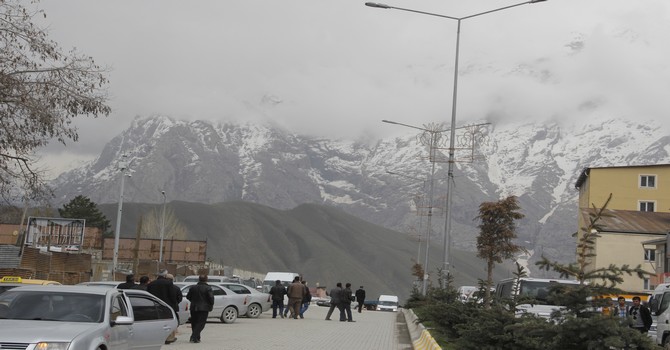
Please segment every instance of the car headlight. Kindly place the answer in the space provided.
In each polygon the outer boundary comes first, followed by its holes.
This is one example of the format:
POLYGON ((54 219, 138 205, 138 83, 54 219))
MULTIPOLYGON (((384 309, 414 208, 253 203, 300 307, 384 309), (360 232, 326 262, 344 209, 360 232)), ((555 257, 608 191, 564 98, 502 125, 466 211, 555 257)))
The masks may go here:
POLYGON ((34 349, 37 350, 67 350, 70 344, 69 342, 40 342, 38 343, 37 343, 34 349))

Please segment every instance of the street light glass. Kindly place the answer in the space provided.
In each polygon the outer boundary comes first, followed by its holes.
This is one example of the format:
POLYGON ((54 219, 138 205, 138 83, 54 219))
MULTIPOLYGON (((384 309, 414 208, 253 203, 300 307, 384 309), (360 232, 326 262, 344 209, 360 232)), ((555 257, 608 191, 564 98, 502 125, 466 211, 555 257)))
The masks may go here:
MULTIPOLYGON (((390 9, 391 7, 387 5, 379 3, 370 2, 366 2, 365 5, 369 7, 380 8, 386 9, 390 9)), ((545 1, 547 0, 542 0, 545 1)))

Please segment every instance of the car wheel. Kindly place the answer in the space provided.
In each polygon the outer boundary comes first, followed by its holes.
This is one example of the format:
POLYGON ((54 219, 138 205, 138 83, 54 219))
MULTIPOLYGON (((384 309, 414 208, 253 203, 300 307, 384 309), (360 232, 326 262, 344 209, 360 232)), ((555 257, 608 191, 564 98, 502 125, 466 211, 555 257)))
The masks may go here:
POLYGON ((249 305, 247 314, 245 315, 250 318, 258 318, 262 312, 262 307, 258 304, 254 304, 256 303, 249 305))
POLYGON ((666 336, 663 340, 663 349, 667 350, 670 349, 670 336, 666 336))
POLYGON ((235 322, 238 316, 238 313, 236 308, 232 306, 227 306, 223 311, 220 318, 223 323, 230 324, 235 322))

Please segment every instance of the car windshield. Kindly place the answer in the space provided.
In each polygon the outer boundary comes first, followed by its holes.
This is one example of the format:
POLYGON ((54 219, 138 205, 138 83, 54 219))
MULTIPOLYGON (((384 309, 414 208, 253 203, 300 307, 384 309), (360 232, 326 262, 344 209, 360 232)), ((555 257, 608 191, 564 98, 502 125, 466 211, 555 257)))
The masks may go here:
POLYGON ((11 290, 0 295, 0 319, 37 320, 71 322, 93 322, 97 323, 102 322, 103 318, 104 302, 104 295, 80 293, 47 292, 41 291, 31 291, 19 292, 11 290))

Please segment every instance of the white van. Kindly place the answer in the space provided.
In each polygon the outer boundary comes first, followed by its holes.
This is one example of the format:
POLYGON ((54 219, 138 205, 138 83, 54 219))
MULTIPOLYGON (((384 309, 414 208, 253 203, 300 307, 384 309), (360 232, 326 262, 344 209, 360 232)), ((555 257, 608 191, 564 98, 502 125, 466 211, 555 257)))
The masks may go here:
POLYGON ((378 299, 376 311, 390 311, 397 312, 398 306, 398 297, 394 295, 380 295, 378 299))
POLYGON ((462 286, 457 289, 458 296, 458 300, 464 303, 473 300, 475 296, 475 293, 480 289, 476 286, 462 286))
MULTIPOLYGON (((655 321, 656 331, 655 341, 657 345, 663 346, 665 348, 670 348, 670 283, 664 283, 658 285, 655 289, 651 297, 650 306, 652 317, 655 321)), ((652 331, 654 327, 652 324, 652 331)))
POLYGON ((300 275, 298 273, 288 272, 268 272, 264 278, 263 283, 262 292, 269 293, 270 289, 276 284, 276 280, 280 280, 282 284, 286 287, 293 282, 294 278, 300 275))
POLYGON ((575 287, 579 286, 579 281, 574 280, 531 278, 524 277, 522 278, 510 278, 501 280, 497 285, 495 291, 495 296, 501 299, 510 299, 516 296, 524 296, 532 298, 540 302, 536 304, 527 304, 517 305, 518 310, 516 315, 520 316, 523 313, 530 313, 541 317, 548 318, 554 310, 565 308, 560 305, 555 305, 547 298, 551 287, 557 284, 575 287))

